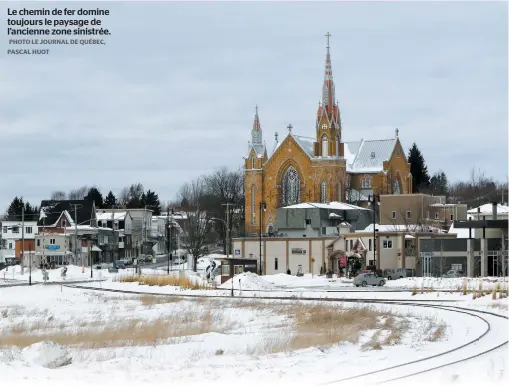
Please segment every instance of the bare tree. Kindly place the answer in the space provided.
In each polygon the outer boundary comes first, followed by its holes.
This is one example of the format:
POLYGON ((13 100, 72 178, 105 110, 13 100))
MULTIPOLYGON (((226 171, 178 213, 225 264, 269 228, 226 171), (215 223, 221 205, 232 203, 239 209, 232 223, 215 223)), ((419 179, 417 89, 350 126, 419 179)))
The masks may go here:
POLYGON ((82 186, 82 187, 75 189, 71 190, 68 195, 68 199, 71 200, 83 200, 87 194, 89 189, 88 188, 87 186, 82 186))
POLYGON ((203 200, 206 194, 206 186, 203 178, 199 178, 189 183, 184 184, 179 191, 177 199, 182 205, 181 212, 186 216, 187 221, 182 223, 182 230, 185 240, 185 245, 187 252, 193 256, 193 270, 196 272, 197 260, 203 253, 203 249, 205 245, 207 237, 211 227, 210 217, 203 204, 203 200))
POLYGON ((241 170, 229 171, 225 166, 204 178, 205 187, 208 200, 206 208, 211 217, 223 219, 225 223, 215 224, 214 228, 218 230, 220 236, 224 243, 224 251, 226 255, 228 243, 231 243, 231 238, 235 235, 239 235, 241 226, 243 224, 244 186, 244 176, 241 170), (226 224, 227 218, 229 221, 228 227, 230 231, 230 241, 226 241, 226 224), (231 206, 223 206, 227 203, 231 204, 231 206), (228 210, 228 215, 225 214, 228 210))
POLYGON ((120 192, 118 196, 118 204, 124 208, 126 208, 127 205, 129 201, 130 196, 129 195, 129 187, 124 187, 120 192))
POLYGON ((51 194, 50 200, 66 200, 67 198, 67 196, 65 192, 63 191, 53 191, 51 194))

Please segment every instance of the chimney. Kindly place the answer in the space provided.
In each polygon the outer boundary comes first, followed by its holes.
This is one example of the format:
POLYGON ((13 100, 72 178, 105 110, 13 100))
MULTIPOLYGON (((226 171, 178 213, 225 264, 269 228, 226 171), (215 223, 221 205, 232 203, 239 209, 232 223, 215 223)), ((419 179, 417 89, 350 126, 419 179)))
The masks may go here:
POLYGON ((492 218, 493 220, 497 220, 497 202, 493 202, 492 205, 492 218))

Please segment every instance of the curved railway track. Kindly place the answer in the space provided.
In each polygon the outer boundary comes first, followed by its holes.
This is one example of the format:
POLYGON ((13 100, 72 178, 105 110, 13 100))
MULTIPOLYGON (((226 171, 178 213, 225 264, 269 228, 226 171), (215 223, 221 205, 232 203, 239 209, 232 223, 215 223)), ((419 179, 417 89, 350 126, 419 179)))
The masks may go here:
MULTIPOLYGON (((497 313, 452 305, 436 305, 436 303, 457 302, 453 300, 421 300, 417 302, 408 299, 402 300, 384 299, 346 298, 327 298, 305 297, 300 298, 260 296, 243 296, 234 298, 253 299, 261 299, 296 300, 326 302, 338 302, 359 303, 380 304, 417 307, 437 309, 462 314, 482 321, 486 328, 482 334, 463 344, 443 352, 419 359, 399 364, 383 369, 374 370, 369 372, 323 383, 318 385, 339 385, 346 382, 357 381, 366 384, 383 384, 408 378, 444 368, 479 357, 494 351, 508 344, 507 335, 507 323, 508 317, 497 313), (496 337, 500 329, 504 331, 504 339, 492 344, 492 336, 496 337)), ((144 292, 124 290, 99 288, 80 285, 66 284, 65 287, 107 292, 142 295, 169 296, 188 298, 233 298, 228 295, 188 295, 144 292)))

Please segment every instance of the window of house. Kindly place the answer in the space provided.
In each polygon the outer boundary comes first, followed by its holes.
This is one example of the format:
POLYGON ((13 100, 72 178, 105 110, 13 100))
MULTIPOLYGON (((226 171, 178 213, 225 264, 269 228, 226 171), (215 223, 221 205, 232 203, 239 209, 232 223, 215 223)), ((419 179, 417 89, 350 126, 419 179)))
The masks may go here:
POLYGON ((275 262, 274 260, 275 263, 274 270, 276 270, 277 272, 278 268, 278 258, 275 258, 275 262))
POLYGON ((321 183, 321 202, 324 203, 326 202, 327 196, 327 185, 325 181, 321 183))
POLYGON ((118 221, 115 221, 114 224, 114 229, 117 230, 119 229, 119 226, 118 221))
POLYGON ((396 219, 396 211, 392 211, 391 215, 392 217, 392 219, 396 219))
POLYGON ((369 239, 369 251, 372 251, 372 239, 369 239))
POLYGON ((40 247, 40 241, 41 243, 40 239, 37 239, 37 247, 40 247))
POLYGON ((19 232, 19 227, 17 226, 13 226, 12 229, 12 233, 14 234, 18 234, 19 232))
POLYGON ((342 200, 342 187, 341 183, 338 183, 337 192, 337 198, 338 202, 341 202, 342 200))
POLYGON ((2 228, 2 232, 5 233, 7 233, 7 226, 3 226, 2 228))
POLYGON ((13 249, 13 245, 12 242, 9 242, 8 245, 8 249, 13 249))
POLYGON ((49 244, 52 245, 56 244, 55 241, 55 239, 54 238, 50 238, 49 240, 49 244))
POLYGON ((306 225, 310 225, 311 223, 311 219, 306 219, 306 225))
POLYGON ((328 155, 328 139, 326 135, 323 135, 322 138, 322 156, 327 157, 328 155))
POLYGON ((411 211, 407 211, 406 216, 407 214, 407 219, 411 219, 412 215, 411 211))
POLYGON ((353 250, 353 240, 350 240, 350 250, 353 250))
POLYGON ((388 249, 392 249, 393 245, 392 247, 392 240, 383 240, 383 248, 388 249))
POLYGON ((104 243, 107 244, 108 244, 108 237, 109 236, 105 235, 103 241, 104 239, 104 243))
POLYGON ((436 220, 439 219, 439 212, 435 212, 435 218, 436 220))
POLYGON ((426 219, 429 219, 430 218, 429 211, 430 210, 426 211, 426 219))
POLYGON ((33 227, 29 226, 25 228, 25 232, 29 234, 32 234, 32 228, 33 227))
POLYGON ((222 265, 221 268, 221 275, 225 276, 229 276, 230 274, 230 266, 228 265, 222 265))
POLYGON ((453 214, 450 214, 450 219, 451 221, 454 220, 453 214))

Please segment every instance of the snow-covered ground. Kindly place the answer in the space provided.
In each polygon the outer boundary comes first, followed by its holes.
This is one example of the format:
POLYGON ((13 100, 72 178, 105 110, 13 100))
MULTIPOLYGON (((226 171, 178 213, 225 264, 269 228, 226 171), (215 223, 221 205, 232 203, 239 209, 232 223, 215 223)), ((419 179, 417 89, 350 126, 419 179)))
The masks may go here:
MULTIPOLYGON (((52 383, 74 385, 75 378, 88 385, 106 385, 105 378, 125 385, 157 383, 218 385, 230 380, 243 380, 247 386, 254 381, 271 385, 293 383, 309 386, 340 379, 435 354, 465 343, 485 332, 485 324, 479 319, 447 311, 411 306, 396 306, 376 305, 371 308, 384 314, 377 329, 363 329, 358 342, 304 347, 291 351, 285 351, 296 325, 292 316, 287 314, 301 309, 284 309, 284 301, 228 299, 214 300, 171 298, 108 293, 41 284, 30 287, 2 289, 0 301, 0 344, 5 347, 0 352, 0 372, 3 384, 10 385, 51 380, 52 383), (390 314, 395 314, 398 321, 409 323, 399 344, 389 345, 382 324, 390 314), (432 324, 445 327, 442 336, 435 341, 426 339, 427 331, 432 324), (54 344, 40 345, 44 340, 61 342, 62 348, 54 344), (379 333, 380 348, 372 345, 375 336, 379 333), (63 367, 48 368, 57 361, 63 361, 63 367), (21 347, 4 346, 16 343, 21 347), (165 340, 164 334, 174 337, 165 340)), ((498 382, 501 371, 496 364, 486 370, 486 381, 498 382)), ((362 308, 362 305, 333 303, 329 308, 362 308)), ((311 302, 289 300, 290 305, 301 304, 313 307, 311 302)), ((497 302, 507 306, 507 298, 497 302)), ((103 286, 115 284, 107 282, 103 286)))
MULTIPOLYGON (((151 286, 130 282, 118 282, 119 276, 132 275, 132 268, 116 274, 94 269, 94 278, 104 280, 65 287, 39 284, 29 287, 3 287, 0 291, 0 370, 2 385, 36 385, 49 380, 54 385, 107 385, 113 381, 128 385, 222 385, 229 382, 242 382, 243 386, 259 384, 276 385, 296 384, 310 386, 338 380, 444 352, 480 336, 486 331, 487 324, 477 316, 410 305, 359 304, 348 299, 370 299, 432 301, 437 305, 452 305, 505 314, 508 308, 508 298, 492 300, 491 294, 475 299, 471 293, 429 290, 462 288, 463 279, 419 279, 405 279, 389 281, 408 291, 390 292, 377 288, 356 289, 348 280, 289 276, 285 274, 261 277, 251 273, 242 273, 215 290, 182 290, 174 286, 151 286), (348 327, 337 328, 348 318, 335 316, 328 326, 329 313, 364 308, 376 312, 354 328, 359 340, 348 339, 348 327), (106 289, 167 294, 172 297, 105 292, 106 289), (345 302, 325 300, 320 303, 298 299, 303 297, 324 298, 343 298, 345 302), (225 298, 185 298, 177 295, 225 296, 225 298), (289 300, 248 299, 247 297, 285 297, 289 300), (310 325, 302 325, 303 316, 318 318, 310 325), (350 290, 345 293, 329 293, 330 286, 350 290), (303 331, 301 326, 314 327, 319 330, 303 331), (327 345, 334 337, 341 344, 327 345), (418 287, 418 293, 413 295, 409 290, 418 287), (230 298, 233 283, 235 298, 230 298), (72 288, 82 285, 93 289, 72 288)), ((494 384, 505 380, 505 349, 471 361, 474 367, 455 366, 425 374, 425 379, 440 383, 478 380, 494 384)), ((491 316, 492 331, 479 345, 465 348, 462 354, 469 354, 508 335, 507 322, 491 316)), ((65 282, 90 281, 90 270, 69 266, 65 282)), ((492 279, 471 280, 470 287, 477 289, 481 280, 485 289, 496 284, 492 279)), ((11 268, 11 282, 26 281, 29 276, 11 268)), ((60 282, 60 270, 49 271, 51 281, 60 282)), ((32 271, 32 281, 43 281, 41 272, 32 271)), ((160 271, 146 269, 143 274, 165 274, 160 271)), ((424 380, 416 376, 411 382, 424 380)), ((391 371, 391 378, 400 371, 391 371)))

